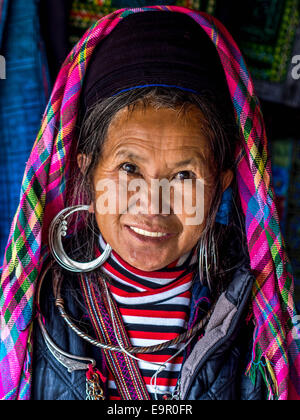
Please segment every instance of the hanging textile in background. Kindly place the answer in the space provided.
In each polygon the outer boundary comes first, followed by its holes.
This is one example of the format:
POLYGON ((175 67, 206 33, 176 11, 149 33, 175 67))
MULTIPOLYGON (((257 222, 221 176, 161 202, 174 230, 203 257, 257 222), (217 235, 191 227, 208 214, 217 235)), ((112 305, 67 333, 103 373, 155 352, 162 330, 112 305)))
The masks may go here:
POLYGON ((142 7, 154 5, 173 5, 187 7, 196 10, 201 10, 212 14, 215 10, 217 0, 140 0, 73 0, 72 4, 72 8, 70 16, 70 45, 73 46, 82 36, 85 31, 100 18, 118 9, 129 7, 133 8, 138 7, 142 7))
MULTIPOLYGON (((41 122, 43 112, 50 94, 50 89, 47 66, 39 30, 38 17, 38 2, 34 0, 27 0, 25 7, 24 0, 14 0, 8 2, 8 8, 4 9, 6 1, 0 3, 0 12, 6 11, 6 22, 2 37, 1 52, 6 61, 6 79, 0 81, 0 198, 0 250, 1 266, 11 224, 19 203, 21 184, 26 164, 41 122)), ((2 30, 2 21, 0 17, 1 26, 2 30)))
POLYGON ((54 84, 57 75, 63 63, 71 48, 69 44, 69 29, 68 25, 71 7, 73 0, 42 0, 39 6, 39 10, 41 33, 44 41, 47 54, 50 75, 53 83, 54 84))
POLYGON ((257 94, 261 98, 265 100, 295 108, 300 107, 300 80, 295 80, 293 77, 293 69, 296 65, 292 63, 292 57, 300 54, 300 25, 299 25, 296 32, 296 36, 294 46, 290 59, 288 63, 286 80, 280 83, 276 83, 268 81, 261 80, 255 79, 255 86, 257 94))
POLYGON ((293 157, 292 163, 288 196, 287 222, 286 225, 286 237, 287 247, 293 268, 295 279, 295 299, 298 304, 298 309, 300 312, 300 239, 300 139, 294 140, 293 157))
POLYGON ((245 18, 240 27, 239 41, 239 45, 246 57, 247 62, 253 77, 259 80, 266 80, 272 82, 282 82, 286 79, 288 66, 290 62, 297 28, 299 24, 299 0, 246 0, 242 5, 245 18))
POLYGON ((260 99, 291 107, 300 107, 300 85, 299 80, 294 80, 292 72, 295 65, 292 61, 293 56, 300 54, 300 0, 245 0, 241 2, 216 0, 214 15, 221 20, 231 33, 239 45, 254 80, 256 92, 260 99))
POLYGON ((10 0, 0 0, 0 52, 2 52, 2 39, 6 21, 7 12, 9 1, 10 0))
POLYGON ((281 229, 286 240, 288 252, 294 272, 295 280, 295 299, 299 312, 300 308, 300 141, 292 138, 285 138, 281 139, 274 139, 269 143, 272 151, 272 171, 274 188, 276 195, 276 199, 280 220, 281 229))

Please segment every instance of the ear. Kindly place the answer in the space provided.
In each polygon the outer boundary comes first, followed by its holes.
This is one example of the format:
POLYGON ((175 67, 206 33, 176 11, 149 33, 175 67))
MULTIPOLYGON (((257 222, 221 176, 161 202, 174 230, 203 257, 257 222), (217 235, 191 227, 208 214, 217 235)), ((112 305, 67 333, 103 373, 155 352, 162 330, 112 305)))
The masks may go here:
POLYGON ((230 169, 227 170, 223 172, 222 181, 222 186, 223 192, 229 187, 233 179, 234 175, 232 170, 230 169))
POLYGON ((87 168, 90 163, 90 157, 84 154, 81 153, 77 155, 77 161, 78 167, 79 167, 82 174, 84 174, 85 173, 87 168))

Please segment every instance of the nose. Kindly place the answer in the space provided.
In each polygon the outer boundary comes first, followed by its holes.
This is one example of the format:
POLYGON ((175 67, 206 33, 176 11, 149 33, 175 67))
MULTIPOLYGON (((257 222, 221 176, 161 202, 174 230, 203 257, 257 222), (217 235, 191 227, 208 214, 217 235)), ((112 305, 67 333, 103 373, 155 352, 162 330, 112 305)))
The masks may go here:
POLYGON ((158 215, 166 217, 174 213, 172 206, 172 202, 174 198, 169 185, 165 185, 169 182, 166 180, 160 181, 155 179, 151 179, 151 182, 146 182, 143 180, 133 185, 130 191, 136 191, 138 186, 138 192, 131 194, 128 200, 128 210, 132 212, 136 212, 145 214, 150 217, 154 217, 158 215))

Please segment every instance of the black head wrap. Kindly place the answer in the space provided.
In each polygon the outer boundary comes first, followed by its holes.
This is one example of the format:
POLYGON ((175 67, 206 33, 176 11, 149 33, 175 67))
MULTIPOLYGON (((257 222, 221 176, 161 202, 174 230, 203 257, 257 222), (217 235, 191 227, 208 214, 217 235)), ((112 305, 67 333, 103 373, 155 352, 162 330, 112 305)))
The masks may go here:
POLYGON ((160 85, 175 86, 184 90, 189 90, 201 94, 209 92, 213 94, 217 102, 222 103, 222 108, 232 107, 224 71, 215 47, 203 29, 191 18, 181 13, 170 13, 149 11, 145 13, 135 13, 124 18, 96 48, 88 66, 84 81, 81 99, 81 106, 83 114, 89 108, 101 99, 115 95, 122 91, 148 85, 160 85))

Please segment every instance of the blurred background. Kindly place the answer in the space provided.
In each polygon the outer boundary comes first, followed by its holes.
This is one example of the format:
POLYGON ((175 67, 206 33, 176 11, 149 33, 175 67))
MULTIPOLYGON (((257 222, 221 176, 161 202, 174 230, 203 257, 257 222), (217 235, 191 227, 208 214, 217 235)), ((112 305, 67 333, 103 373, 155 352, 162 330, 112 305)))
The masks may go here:
POLYGON ((70 50, 92 23, 105 15, 123 7, 137 7, 162 4, 183 6, 209 13, 220 19, 231 33, 241 49, 254 80, 256 92, 261 101, 270 147, 274 185, 277 198, 282 230, 293 269, 296 285, 296 303, 300 311, 300 16, 300 0, 175 0, 171 1, 121 0, 0 0, 0 54, 5 60, 5 67, 0 73, 0 257, 2 261, 11 223, 19 201, 20 187, 26 163, 39 129, 43 113, 60 67, 70 50))

